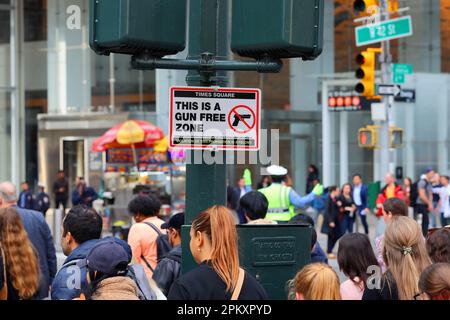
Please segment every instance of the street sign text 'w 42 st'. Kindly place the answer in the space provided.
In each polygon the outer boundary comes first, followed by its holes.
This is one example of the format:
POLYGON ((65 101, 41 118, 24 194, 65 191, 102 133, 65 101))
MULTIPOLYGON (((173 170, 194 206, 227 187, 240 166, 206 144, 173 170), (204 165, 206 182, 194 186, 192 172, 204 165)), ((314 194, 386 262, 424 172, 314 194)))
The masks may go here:
POLYGON ((393 19, 389 20, 378 23, 370 24, 362 26, 355 28, 355 32, 356 44, 358 47, 389 40, 401 38, 411 36, 413 32, 411 16, 406 16, 401 18, 393 19))

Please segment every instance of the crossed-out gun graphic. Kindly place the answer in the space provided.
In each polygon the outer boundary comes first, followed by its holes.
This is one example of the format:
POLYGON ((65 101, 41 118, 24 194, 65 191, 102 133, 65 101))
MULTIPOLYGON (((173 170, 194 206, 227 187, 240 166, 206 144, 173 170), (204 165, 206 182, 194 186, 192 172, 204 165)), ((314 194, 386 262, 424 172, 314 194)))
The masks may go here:
POLYGON ((232 127, 237 127, 239 125, 240 121, 243 121, 245 119, 250 119, 253 117, 250 115, 242 115, 234 114, 234 121, 232 125, 234 126, 232 127))

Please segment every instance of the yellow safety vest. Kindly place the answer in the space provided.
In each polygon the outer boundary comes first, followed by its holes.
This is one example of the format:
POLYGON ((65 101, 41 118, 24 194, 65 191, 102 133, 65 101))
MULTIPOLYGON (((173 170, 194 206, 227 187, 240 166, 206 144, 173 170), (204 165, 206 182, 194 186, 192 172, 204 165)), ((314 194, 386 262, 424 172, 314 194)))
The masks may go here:
POLYGON ((291 187, 288 187, 278 183, 273 183, 268 187, 258 190, 265 195, 268 200, 269 205, 267 214, 266 219, 274 221, 286 222, 290 220, 295 214, 295 207, 290 203, 289 194, 292 189, 291 187))

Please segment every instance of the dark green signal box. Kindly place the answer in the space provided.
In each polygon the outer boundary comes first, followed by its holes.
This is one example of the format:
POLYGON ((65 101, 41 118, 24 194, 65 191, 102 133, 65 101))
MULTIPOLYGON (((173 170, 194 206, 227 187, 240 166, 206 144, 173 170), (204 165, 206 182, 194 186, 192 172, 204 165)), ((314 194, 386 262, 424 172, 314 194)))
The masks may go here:
POLYGON ((321 54, 323 47, 324 0, 232 0, 232 34, 231 47, 232 51, 242 56, 257 58, 268 56, 272 58, 294 58, 299 57, 305 60, 313 60, 321 54))
POLYGON ((135 55, 146 53, 151 56, 158 57, 177 53, 184 50, 186 43, 186 28, 187 0, 90 0, 90 46, 98 54, 108 55, 112 53, 117 53, 135 55))
POLYGON ((311 261, 311 227, 308 225, 240 225, 237 227, 239 239, 239 254, 241 266, 248 272, 254 276, 265 289, 268 294, 270 299, 277 300, 287 300, 287 285, 288 281, 294 278, 298 271, 311 261))

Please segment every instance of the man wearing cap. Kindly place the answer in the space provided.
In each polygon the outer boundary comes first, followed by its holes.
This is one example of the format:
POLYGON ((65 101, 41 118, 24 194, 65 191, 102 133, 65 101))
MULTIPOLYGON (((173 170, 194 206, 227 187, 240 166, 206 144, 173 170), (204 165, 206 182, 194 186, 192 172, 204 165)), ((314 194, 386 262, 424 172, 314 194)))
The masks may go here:
POLYGON ((288 172, 288 170, 280 166, 274 165, 267 168, 268 173, 272 178, 272 184, 268 187, 258 190, 265 195, 269 202, 268 213, 266 217, 267 219, 283 223, 287 223, 295 214, 295 208, 302 208, 312 203, 315 198, 323 193, 323 188, 320 184, 316 186, 312 192, 305 197, 301 197, 290 187, 283 185, 288 172))
POLYGON ((161 226, 162 229, 166 229, 170 244, 173 248, 166 257, 161 260, 157 266, 153 274, 153 279, 164 294, 167 295, 173 283, 181 274, 181 256, 182 252, 181 245, 181 228, 184 224, 184 213, 178 213, 171 217, 169 221, 161 226))
POLYGON ((47 212, 50 207, 50 199, 49 195, 45 192, 45 188, 43 184, 39 182, 39 192, 36 197, 35 204, 35 210, 42 213, 45 218, 47 212))
POLYGON ((128 265, 131 261, 131 257, 121 245, 111 239, 107 241, 102 241, 95 245, 86 257, 88 287, 84 291, 84 295, 79 298, 91 300, 139 300, 138 293, 138 289, 135 282, 127 276, 128 269, 128 265))

